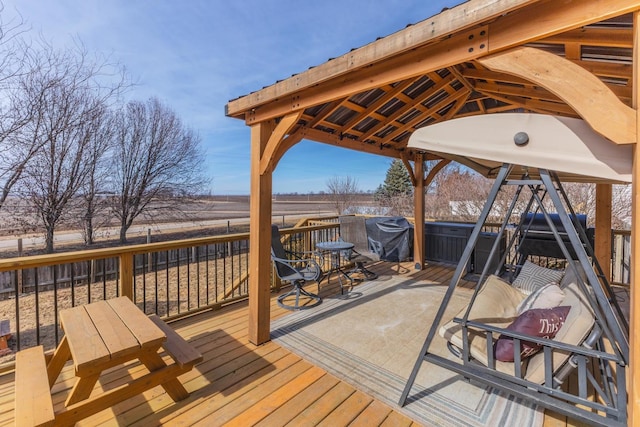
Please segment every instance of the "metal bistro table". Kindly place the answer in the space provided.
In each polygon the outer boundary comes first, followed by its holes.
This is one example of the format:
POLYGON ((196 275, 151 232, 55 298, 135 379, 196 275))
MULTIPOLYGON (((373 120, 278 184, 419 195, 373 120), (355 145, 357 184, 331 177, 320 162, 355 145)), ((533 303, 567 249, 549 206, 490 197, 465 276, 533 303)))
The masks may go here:
POLYGON ((341 241, 329 241, 325 242, 316 242, 316 248, 322 251, 326 251, 331 253, 331 268, 327 274, 319 281, 321 282, 326 278, 328 283, 331 276, 334 272, 337 276, 340 284, 342 294, 344 294, 343 277, 349 280, 349 285, 351 289, 353 285, 353 280, 348 273, 343 270, 340 263, 341 257, 341 252, 351 250, 355 247, 353 243, 341 241))

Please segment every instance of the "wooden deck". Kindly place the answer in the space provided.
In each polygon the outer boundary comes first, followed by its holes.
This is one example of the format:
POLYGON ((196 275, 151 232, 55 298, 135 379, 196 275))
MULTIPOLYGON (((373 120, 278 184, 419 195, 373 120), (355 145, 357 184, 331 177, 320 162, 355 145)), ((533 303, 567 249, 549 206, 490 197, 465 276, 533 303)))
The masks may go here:
MULTIPOLYGON (((181 335, 196 346, 204 356, 204 361, 180 378, 191 395, 185 400, 174 403, 160 386, 86 419, 77 425, 87 426, 112 425, 195 425, 212 426, 225 425, 248 426, 318 425, 333 426, 349 425, 360 426, 402 426, 419 425, 389 406, 376 400, 272 342, 257 347, 249 343, 247 337, 248 308, 246 302, 234 304, 220 310, 198 314, 171 324, 181 335)), ((446 284, 453 273, 451 268, 434 266, 418 272, 414 271, 411 264, 380 263, 371 268, 380 274, 401 274, 413 277, 417 280, 436 280, 446 284)), ((0 376, 0 425, 14 425, 14 372, 0 376)), ((93 393, 99 393, 117 386, 127 377, 136 378, 143 375, 145 369, 136 362, 124 368, 112 369, 100 379, 93 393)), ((62 404, 73 383, 73 371, 68 363, 53 389, 54 406, 62 404)), ((563 416, 545 416, 545 426, 572 425, 563 416)), ((325 296, 340 291, 337 285, 323 283, 321 293, 325 296)), ((271 314, 274 319, 290 312, 278 307, 273 297, 271 314)))

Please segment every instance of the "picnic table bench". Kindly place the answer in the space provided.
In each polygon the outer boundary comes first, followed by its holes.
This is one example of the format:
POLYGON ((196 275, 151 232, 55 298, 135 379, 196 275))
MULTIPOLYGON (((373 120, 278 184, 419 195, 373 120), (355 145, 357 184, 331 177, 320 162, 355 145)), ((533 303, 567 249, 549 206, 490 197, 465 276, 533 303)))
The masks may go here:
POLYGON ((125 296, 71 308, 60 312, 60 322, 65 334, 47 365, 42 345, 18 352, 16 358, 16 425, 73 425, 78 421, 159 385, 163 387, 169 396, 175 401, 185 399, 189 394, 177 378, 202 360, 202 355, 156 315, 148 317, 125 296), (92 394, 95 384, 104 370, 133 360, 138 360, 149 370, 146 374, 102 393, 92 394), (64 404, 64 408, 54 411, 50 390, 68 359, 73 361, 76 380, 64 404), (172 357, 173 363, 167 364, 159 352, 161 348, 172 357))

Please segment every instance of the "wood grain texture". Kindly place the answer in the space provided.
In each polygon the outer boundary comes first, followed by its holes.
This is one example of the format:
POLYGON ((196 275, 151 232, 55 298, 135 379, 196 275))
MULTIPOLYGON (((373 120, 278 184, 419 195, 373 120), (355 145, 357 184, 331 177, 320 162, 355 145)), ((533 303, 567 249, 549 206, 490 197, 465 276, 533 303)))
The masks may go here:
POLYGON ((15 426, 53 426, 54 414, 52 401, 47 378, 47 373, 43 345, 19 351, 16 355, 15 394, 15 426))

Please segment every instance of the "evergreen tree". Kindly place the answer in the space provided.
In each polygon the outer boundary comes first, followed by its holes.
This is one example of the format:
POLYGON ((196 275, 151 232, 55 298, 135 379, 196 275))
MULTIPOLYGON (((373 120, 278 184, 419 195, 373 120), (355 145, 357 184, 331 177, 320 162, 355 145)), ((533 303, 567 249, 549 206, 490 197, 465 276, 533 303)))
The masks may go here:
POLYGON ((413 187, 409 173, 400 159, 393 160, 387 172, 384 183, 379 186, 374 194, 374 199, 382 206, 388 209, 387 214, 392 215, 411 215, 412 211, 412 203, 413 187))
POLYGON ((398 159, 394 159, 387 171, 384 183, 378 187, 374 195, 376 200, 382 201, 394 197, 412 195, 413 191, 413 187, 411 181, 410 176, 402 161, 398 159))

